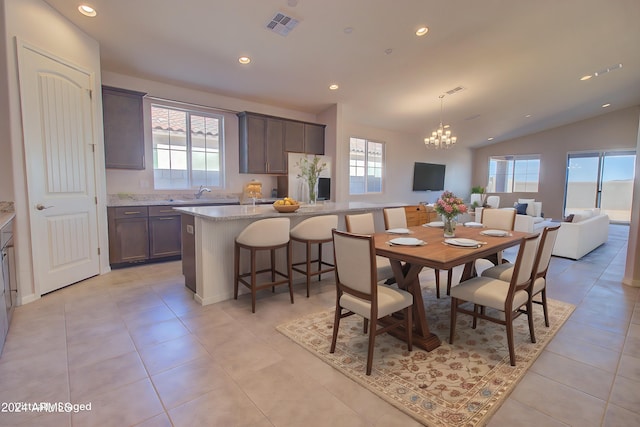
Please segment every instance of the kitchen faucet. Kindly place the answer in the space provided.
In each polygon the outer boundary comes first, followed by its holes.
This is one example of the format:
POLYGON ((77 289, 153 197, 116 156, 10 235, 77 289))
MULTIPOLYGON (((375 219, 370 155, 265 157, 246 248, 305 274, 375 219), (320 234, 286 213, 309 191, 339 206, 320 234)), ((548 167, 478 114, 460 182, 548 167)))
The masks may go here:
POLYGON ((211 192, 212 191, 208 188, 201 185, 197 193, 195 193, 195 195, 196 199, 200 199, 204 191, 209 192, 211 192))

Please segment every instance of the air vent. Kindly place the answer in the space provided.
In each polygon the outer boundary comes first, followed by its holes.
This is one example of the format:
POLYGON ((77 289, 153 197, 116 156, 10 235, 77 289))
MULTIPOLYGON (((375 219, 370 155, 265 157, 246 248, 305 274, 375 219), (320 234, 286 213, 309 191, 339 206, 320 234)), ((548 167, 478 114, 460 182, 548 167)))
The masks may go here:
POLYGON ((464 87, 460 86, 457 87, 445 92, 448 95, 452 95, 456 93, 465 89, 464 87))
POLYGON ((286 36, 295 28, 299 21, 296 19, 286 15, 283 13, 279 12, 275 14, 275 15, 266 26, 266 28, 282 36, 286 36))

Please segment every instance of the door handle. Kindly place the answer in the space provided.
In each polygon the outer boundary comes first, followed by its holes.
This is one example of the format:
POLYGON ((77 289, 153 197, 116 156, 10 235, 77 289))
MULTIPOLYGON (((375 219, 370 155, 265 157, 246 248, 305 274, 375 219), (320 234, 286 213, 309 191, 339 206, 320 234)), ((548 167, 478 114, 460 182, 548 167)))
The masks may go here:
POLYGON ((37 204, 36 207, 37 210, 41 211, 47 209, 54 207, 52 206, 45 206, 41 204, 37 204))

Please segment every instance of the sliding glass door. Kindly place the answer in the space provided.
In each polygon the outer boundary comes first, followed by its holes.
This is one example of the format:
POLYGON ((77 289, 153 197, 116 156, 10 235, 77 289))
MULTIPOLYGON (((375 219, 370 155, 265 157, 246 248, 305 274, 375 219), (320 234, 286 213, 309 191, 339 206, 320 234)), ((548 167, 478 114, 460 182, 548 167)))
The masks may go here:
POLYGON ((608 151, 606 152, 572 153, 568 155, 565 201, 565 211, 595 208, 599 208, 610 217, 612 222, 630 222, 636 155, 634 151, 608 151))

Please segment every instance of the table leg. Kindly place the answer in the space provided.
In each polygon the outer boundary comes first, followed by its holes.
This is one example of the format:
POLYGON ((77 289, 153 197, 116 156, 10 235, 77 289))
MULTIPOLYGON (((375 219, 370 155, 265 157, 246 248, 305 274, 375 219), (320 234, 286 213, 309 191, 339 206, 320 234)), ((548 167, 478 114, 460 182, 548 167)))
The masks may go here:
MULTIPOLYGON (((420 284, 418 276, 423 267, 420 265, 414 265, 406 264, 403 266, 400 261, 394 260, 389 260, 399 288, 410 292, 413 296, 414 303, 412 312, 414 325, 413 332, 413 344, 430 351, 440 346, 441 342, 437 336, 429 331, 420 284)), ((401 339, 406 340, 406 333, 408 332, 403 329, 395 329, 388 332, 401 339)))

